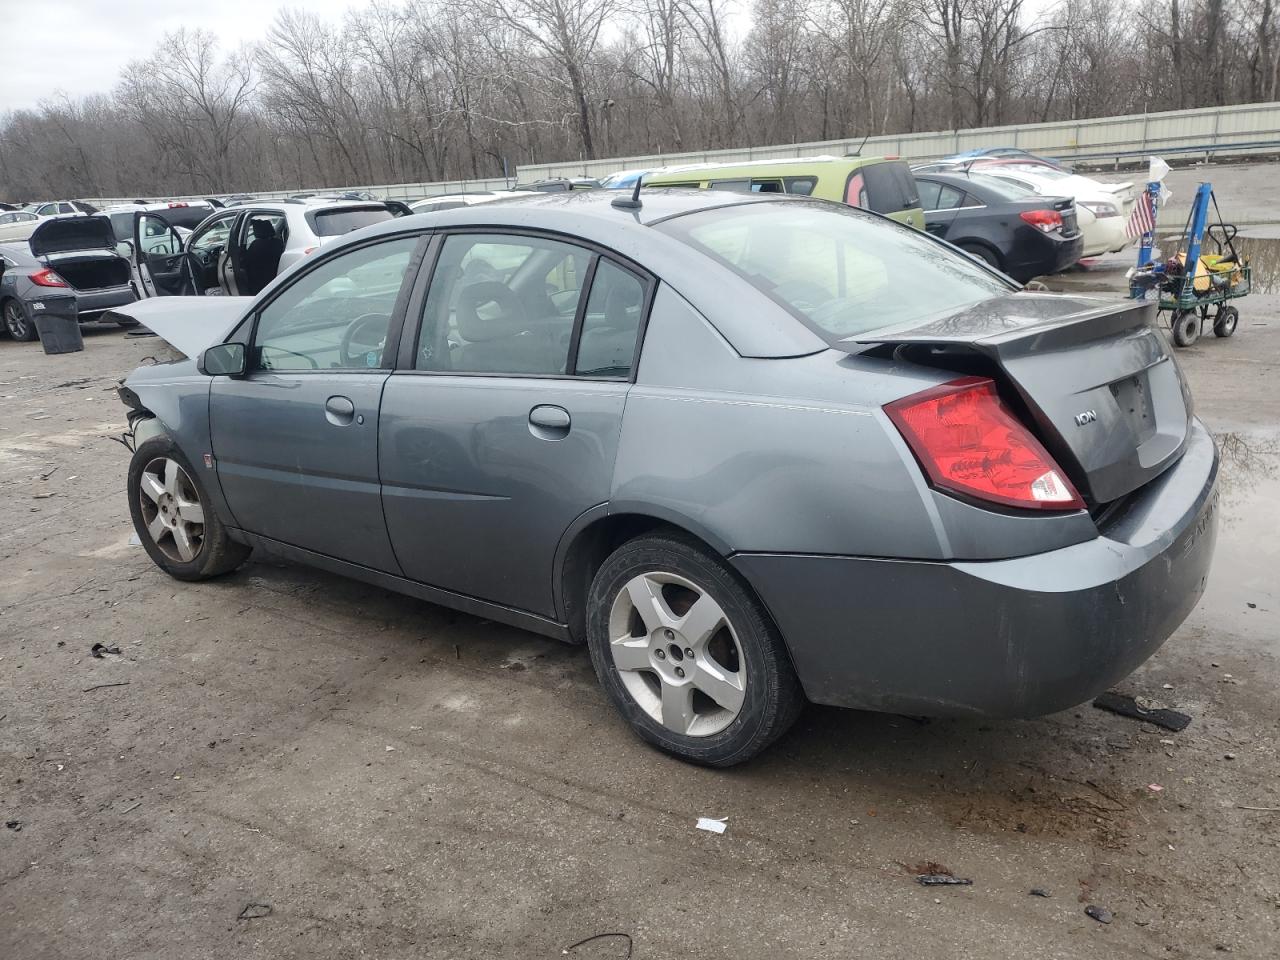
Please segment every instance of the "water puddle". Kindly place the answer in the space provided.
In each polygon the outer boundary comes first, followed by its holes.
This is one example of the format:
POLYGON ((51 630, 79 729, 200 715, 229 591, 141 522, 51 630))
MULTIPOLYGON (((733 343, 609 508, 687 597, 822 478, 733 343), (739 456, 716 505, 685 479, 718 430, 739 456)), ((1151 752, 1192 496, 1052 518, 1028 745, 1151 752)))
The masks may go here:
POLYGON ((1212 621, 1228 626, 1237 635, 1266 641, 1267 651, 1276 654, 1275 627, 1280 609, 1280 539, 1276 535, 1280 530, 1280 434, 1257 432, 1228 432, 1214 435, 1221 453, 1218 539, 1203 610, 1212 621))

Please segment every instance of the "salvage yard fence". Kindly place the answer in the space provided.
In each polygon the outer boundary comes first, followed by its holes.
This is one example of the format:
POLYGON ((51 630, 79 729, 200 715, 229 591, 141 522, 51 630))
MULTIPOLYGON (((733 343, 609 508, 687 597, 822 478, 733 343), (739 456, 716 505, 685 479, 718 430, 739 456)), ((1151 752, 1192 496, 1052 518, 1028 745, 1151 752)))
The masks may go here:
MULTIPOLYGON (((516 184, 554 177, 602 177, 619 170, 702 163, 732 163, 854 153, 898 156, 911 161, 924 161, 979 148, 999 146, 1013 147, 1087 166, 1105 166, 1137 161, 1149 154, 1195 160, 1280 155, 1280 101, 1101 118, 931 132, 896 134, 782 145, 519 165, 515 180, 497 179, 331 187, 324 192, 360 190, 403 202, 447 194, 506 189, 516 184)), ((253 197, 272 198, 300 192, 318 192, 315 188, 256 193, 253 197)), ((130 200, 100 198, 89 201, 101 207, 130 200)))

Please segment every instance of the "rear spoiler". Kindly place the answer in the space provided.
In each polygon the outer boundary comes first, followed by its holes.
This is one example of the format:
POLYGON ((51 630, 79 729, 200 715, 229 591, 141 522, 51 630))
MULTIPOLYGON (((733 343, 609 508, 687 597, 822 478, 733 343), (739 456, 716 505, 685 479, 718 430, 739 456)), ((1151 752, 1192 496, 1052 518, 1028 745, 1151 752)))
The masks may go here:
POLYGON ((1114 336, 1128 329, 1148 326, 1153 322, 1156 310, 1153 302, 1126 300, 1106 300, 1022 292, 993 300, 988 300, 962 311, 931 319, 917 325, 882 330, 841 340, 839 345, 849 349, 868 344, 920 344, 969 347, 976 352, 1007 358, 1079 345, 1090 341, 1114 336))

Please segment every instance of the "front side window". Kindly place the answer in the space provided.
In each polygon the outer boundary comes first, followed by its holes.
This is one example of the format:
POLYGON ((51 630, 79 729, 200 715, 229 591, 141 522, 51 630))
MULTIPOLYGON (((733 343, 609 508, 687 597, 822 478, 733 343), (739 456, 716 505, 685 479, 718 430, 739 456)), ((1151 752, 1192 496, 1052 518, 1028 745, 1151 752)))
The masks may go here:
POLYGON ((226 248, 231 229, 235 219, 235 215, 231 215, 215 221, 207 226, 204 230, 192 237, 189 248, 192 252, 204 254, 220 253, 226 248))
POLYGON ((163 218, 143 213, 138 219, 139 228, 140 254, 147 255, 168 256, 178 253, 181 248, 181 239, 163 218))
POLYGON ((301 275, 263 308, 259 316, 254 341, 257 369, 276 371, 298 371, 344 369, 385 369, 391 362, 385 346, 391 317, 417 238, 407 237, 378 243, 346 252, 301 275))
POLYGON ((709 188, 715 190, 723 190, 743 192, 748 192, 752 191, 751 180, 745 179, 736 179, 716 180, 710 181, 709 188))
POLYGON ((986 299, 1009 294, 1014 288, 968 258, 913 229, 891 225, 851 208, 798 200, 789 204, 765 203, 705 210, 663 221, 654 227, 674 236, 740 276, 830 342, 951 313, 986 299))
POLYGON ((58 211, 62 214, 74 214, 78 212, 74 206, 70 203, 64 202, 58 205, 58 211))
POLYGON ((488 234, 458 234, 445 238, 426 299, 416 361, 417 369, 444 372, 543 375, 563 375, 567 372, 570 345, 583 287, 592 256, 588 250, 567 243, 535 237, 488 234))

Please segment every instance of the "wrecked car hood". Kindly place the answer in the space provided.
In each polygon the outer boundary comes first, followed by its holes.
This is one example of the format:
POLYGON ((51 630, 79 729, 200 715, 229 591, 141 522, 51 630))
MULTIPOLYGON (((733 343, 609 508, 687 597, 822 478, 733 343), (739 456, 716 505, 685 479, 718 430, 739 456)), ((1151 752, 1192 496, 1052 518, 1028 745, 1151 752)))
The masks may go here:
POLYGON ((114 309, 110 312, 121 317, 135 320, 187 356, 194 358, 210 345, 222 342, 244 315, 253 297, 238 297, 207 296, 203 297, 160 297, 143 300, 114 309))

